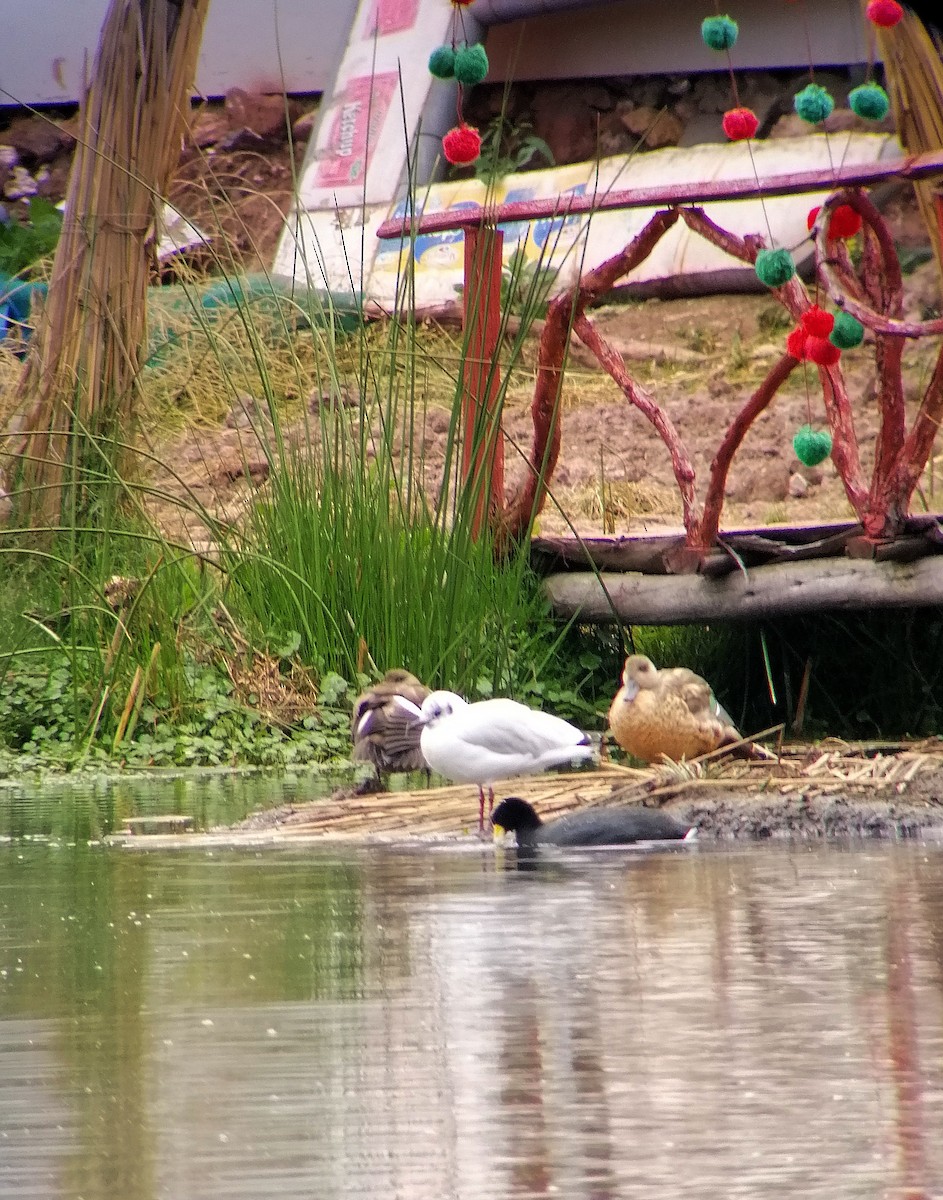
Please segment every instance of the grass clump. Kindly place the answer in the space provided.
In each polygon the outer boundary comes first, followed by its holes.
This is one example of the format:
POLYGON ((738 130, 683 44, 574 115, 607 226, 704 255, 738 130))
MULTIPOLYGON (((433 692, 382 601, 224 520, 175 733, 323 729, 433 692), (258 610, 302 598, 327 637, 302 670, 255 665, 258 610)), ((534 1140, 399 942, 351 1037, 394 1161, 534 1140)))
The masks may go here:
MULTIPOLYGON (((529 566, 526 544, 498 553, 489 528, 476 530, 477 484, 460 484, 456 458, 464 346, 452 336, 418 329, 408 318, 369 326, 338 321, 322 296, 259 290, 236 279, 224 296, 217 282, 208 306, 194 283, 184 313, 177 290, 167 296, 141 383, 144 437, 151 441, 184 411, 201 424, 212 424, 241 395, 254 454, 264 460, 238 506, 213 503, 178 462, 138 443, 116 447, 83 428, 73 431, 63 524, 36 545, 35 531, 8 529, 0 535, 0 620, 0 757, 71 768, 103 758, 134 765, 271 764, 336 761, 348 756, 350 701, 368 679, 397 664, 469 696, 512 695, 592 720, 596 712, 578 683, 598 665, 594 656, 570 651, 529 566), (439 428, 435 462, 425 459, 425 421, 432 405, 439 428)), ((497 424, 489 420, 469 437, 492 440, 497 424)))

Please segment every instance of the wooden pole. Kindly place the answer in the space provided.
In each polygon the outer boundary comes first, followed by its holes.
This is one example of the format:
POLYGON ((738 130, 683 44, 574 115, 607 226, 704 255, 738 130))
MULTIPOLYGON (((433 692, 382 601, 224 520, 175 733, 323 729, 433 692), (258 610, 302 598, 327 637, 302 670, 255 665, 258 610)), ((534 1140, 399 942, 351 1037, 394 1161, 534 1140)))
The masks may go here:
POLYGON ((462 481, 474 499, 473 534, 477 536, 484 522, 495 519, 504 502, 504 451, 499 405, 500 371, 496 356, 500 334, 500 298, 503 232, 495 227, 483 225, 465 230, 464 249, 464 293, 463 324, 465 332, 465 353, 463 370, 462 419, 462 481))

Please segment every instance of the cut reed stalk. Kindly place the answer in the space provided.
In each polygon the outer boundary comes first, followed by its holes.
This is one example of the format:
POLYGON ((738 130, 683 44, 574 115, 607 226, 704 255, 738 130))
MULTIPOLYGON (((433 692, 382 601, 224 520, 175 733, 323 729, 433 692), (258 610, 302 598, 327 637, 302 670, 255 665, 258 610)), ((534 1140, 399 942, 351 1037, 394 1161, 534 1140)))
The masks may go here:
POLYGON ((189 98, 209 0, 112 0, 104 23, 91 83, 82 103, 80 126, 66 202, 66 213, 53 267, 48 299, 19 388, 19 401, 25 405, 24 435, 14 451, 15 502, 20 518, 36 527, 52 524, 67 507, 66 488, 81 485, 71 472, 82 472, 84 439, 113 438, 133 421, 146 319, 146 293, 159 207, 176 164, 188 116, 189 98))

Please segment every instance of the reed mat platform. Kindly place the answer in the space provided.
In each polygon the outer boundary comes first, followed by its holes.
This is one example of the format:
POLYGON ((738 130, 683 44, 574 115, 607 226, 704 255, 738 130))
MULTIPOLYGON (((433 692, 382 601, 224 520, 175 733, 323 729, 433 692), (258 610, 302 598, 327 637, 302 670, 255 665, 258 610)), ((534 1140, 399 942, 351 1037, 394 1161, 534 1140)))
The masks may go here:
MULTIPOLYGON (((943 825, 943 741, 934 739, 921 743, 827 741, 783 747, 771 760, 737 759, 715 753, 696 760, 637 769, 608 762, 593 770, 516 778, 496 786, 496 798, 517 794, 532 803, 545 820, 577 809, 604 804, 643 804, 668 807, 681 818, 696 824, 702 837, 715 838, 845 834, 870 836, 904 834, 943 825)), ((360 795, 343 795, 261 811, 233 827, 201 833, 132 832, 134 826, 107 839, 132 848, 195 846, 285 845, 333 841, 386 844, 424 841, 481 844, 477 828, 478 802, 475 786, 462 785, 360 795)))

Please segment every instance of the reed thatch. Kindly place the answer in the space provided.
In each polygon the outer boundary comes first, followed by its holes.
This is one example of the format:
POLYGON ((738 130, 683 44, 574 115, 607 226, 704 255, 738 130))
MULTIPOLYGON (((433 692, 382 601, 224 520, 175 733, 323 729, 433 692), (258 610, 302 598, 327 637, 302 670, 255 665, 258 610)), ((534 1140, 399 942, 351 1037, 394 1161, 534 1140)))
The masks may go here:
MULTIPOLYGON (((900 141, 907 151, 914 154, 943 149, 943 60, 938 46, 919 17, 905 5, 903 19, 892 28, 875 28, 878 49, 883 60, 887 87, 900 141)), ((915 184, 917 200, 933 246, 937 263, 943 279, 943 244, 941 232, 943 221, 939 181, 930 179, 915 184)), ((862 0, 862 9, 866 8, 867 0, 862 0)))
MULTIPOLYGON (((766 837, 775 832, 792 836, 838 834, 898 836, 940 823, 941 806, 939 786, 943 745, 935 738, 922 742, 847 743, 833 738, 816 744, 778 746, 773 759, 732 759, 716 752, 693 761, 634 768, 606 762, 594 771, 552 773, 498 783, 498 795, 516 794, 532 803, 545 821, 599 805, 668 807, 697 825, 704 838, 766 837)), ((263 811, 230 828, 195 833, 193 819, 184 814, 128 820, 126 829, 108 838, 128 846, 155 848, 199 843, 209 846, 271 843, 312 843, 326 838, 354 842, 477 841, 478 800, 473 785, 458 785, 369 795, 340 794, 263 811)))
POLYGON ((15 447, 11 475, 16 482, 15 501, 19 518, 34 525, 54 524, 61 515, 70 465, 128 440, 146 325, 146 297, 157 218, 176 164, 188 118, 190 94, 209 0, 110 0, 90 82, 83 99, 77 143, 67 195, 65 219, 53 266, 47 302, 18 391, 24 414, 21 443, 15 447))

